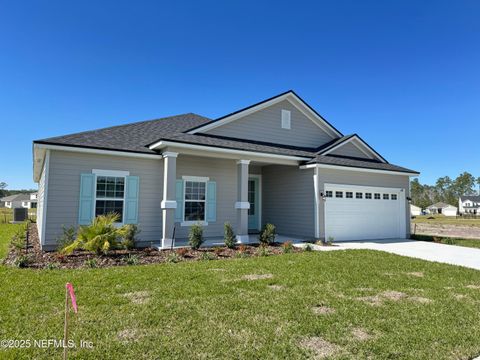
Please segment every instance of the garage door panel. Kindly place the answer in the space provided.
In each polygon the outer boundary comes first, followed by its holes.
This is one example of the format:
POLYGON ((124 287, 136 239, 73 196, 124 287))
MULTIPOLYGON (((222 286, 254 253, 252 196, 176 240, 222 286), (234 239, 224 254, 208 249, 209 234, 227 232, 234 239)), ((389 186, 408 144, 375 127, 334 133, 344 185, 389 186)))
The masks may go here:
POLYGON ((401 238, 405 236, 405 201, 402 189, 396 189, 373 187, 349 186, 338 186, 330 185, 325 187, 325 191, 332 191, 332 197, 327 197, 325 205, 325 231, 326 237, 333 237, 335 241, 350 240, 401 238), (372 193, 372 199, 365 199, 365 193, 372 193), (346 196, 347 191, 353 193, 353 198, 347 198, 346 196), (381 198, 377 200, 373 198, 375 193, 380 194, 381 198), (337 192, 342 192, 343 196, 342 198, 335 197, 337 192), (360 192, 362 198, 356 198, 356 192, 360 192), (388 194, 388 199, 384 199, 382 194, 388 194), (396 195, 396 199, 392 200, 392 194, 396 195))

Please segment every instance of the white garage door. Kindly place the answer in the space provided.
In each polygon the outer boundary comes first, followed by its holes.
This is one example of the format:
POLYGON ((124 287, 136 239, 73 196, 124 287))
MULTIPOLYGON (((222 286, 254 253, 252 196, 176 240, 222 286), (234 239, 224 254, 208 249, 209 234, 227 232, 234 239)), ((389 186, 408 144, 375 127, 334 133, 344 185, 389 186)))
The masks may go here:
POLYGON ((406 233, 406 223, 405 194, 403 189, 360 186, 325 184, 325 228, 326 238, 333 237, 334 241, 400 238, 404 238, 406 233))

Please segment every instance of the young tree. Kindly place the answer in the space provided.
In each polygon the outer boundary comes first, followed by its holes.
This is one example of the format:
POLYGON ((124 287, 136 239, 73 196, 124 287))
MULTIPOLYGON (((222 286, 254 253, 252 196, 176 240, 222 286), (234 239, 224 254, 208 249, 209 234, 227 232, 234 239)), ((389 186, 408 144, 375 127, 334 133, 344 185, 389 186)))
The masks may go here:
POLYGON ((8 185, 4 182, 0 182, 0 198, 4 197, 8 194, 7 193, 6 189, 8 185))
POLYGON ((476 180, 477 183, 479 187, 478 194, 479 196, 480 194, 480 178, 479 176, 476 180))

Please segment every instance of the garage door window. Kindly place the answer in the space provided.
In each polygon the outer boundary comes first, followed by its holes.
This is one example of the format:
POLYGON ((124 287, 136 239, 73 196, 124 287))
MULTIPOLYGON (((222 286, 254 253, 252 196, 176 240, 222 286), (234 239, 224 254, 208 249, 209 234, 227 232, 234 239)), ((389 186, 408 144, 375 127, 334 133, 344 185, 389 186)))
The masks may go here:
POLYGON ((343 192, 340 191, 336 191, 335 197, 338 198, 343 198, 343 192))
POLYGON ((365 193, 365 198, 368 199, 372 199, 372 193, 365 193))
POLYGON ((374 197, 376 200, 380 200, 381 196, 380 198, 380 193, 376 193, 375 192, 374 197))
POLYGON ((389 194, 383 194, 383 199, 385 200, 389 200, 389 194))
POLYGON ((326 197, 330 198, 333 197, 333 192, 331 191, 326 191, 326 197))
POLYGON ((346 198, 353 198, 353 192, 346 192, 346 198))
POLYGON ((356 199, 362 199, 363 197, 363 193, 359 192, 357 192, 356 195, 356 199))
POLYGON ((397 195, 395 194, 391 194, 391 200, 397 200, 397 195))

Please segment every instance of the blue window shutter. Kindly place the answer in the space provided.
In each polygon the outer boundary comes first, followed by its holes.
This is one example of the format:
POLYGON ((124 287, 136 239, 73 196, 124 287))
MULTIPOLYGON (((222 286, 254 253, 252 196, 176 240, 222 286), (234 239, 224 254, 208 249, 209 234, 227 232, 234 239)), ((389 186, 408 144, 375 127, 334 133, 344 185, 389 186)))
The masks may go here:
POLYGON ((94 202, 95 180, 95 174, 81 174, 80 181, 79 211, 79 215, 78 222, 79 225, 90 225, 94 217, 94 202))
POLYGON ((207 182, 207 191, 206 212, 206 221, 209 222, 215 222, 216 220, 216 182, 214 181, 211 181, 207 182))
POLYGON ((182 222, 184 219, 183 209, 184 197, 184 181, 180 179, 176 180, 176 198, 177 206, 175 210, 175 217, 174 221, 177 222, 182 222))
POLYGON ((125 195, 124 218, 124 224, 138 224, 138 208, 139 186, 139 176, 126 176, 126 184, 125 195))

